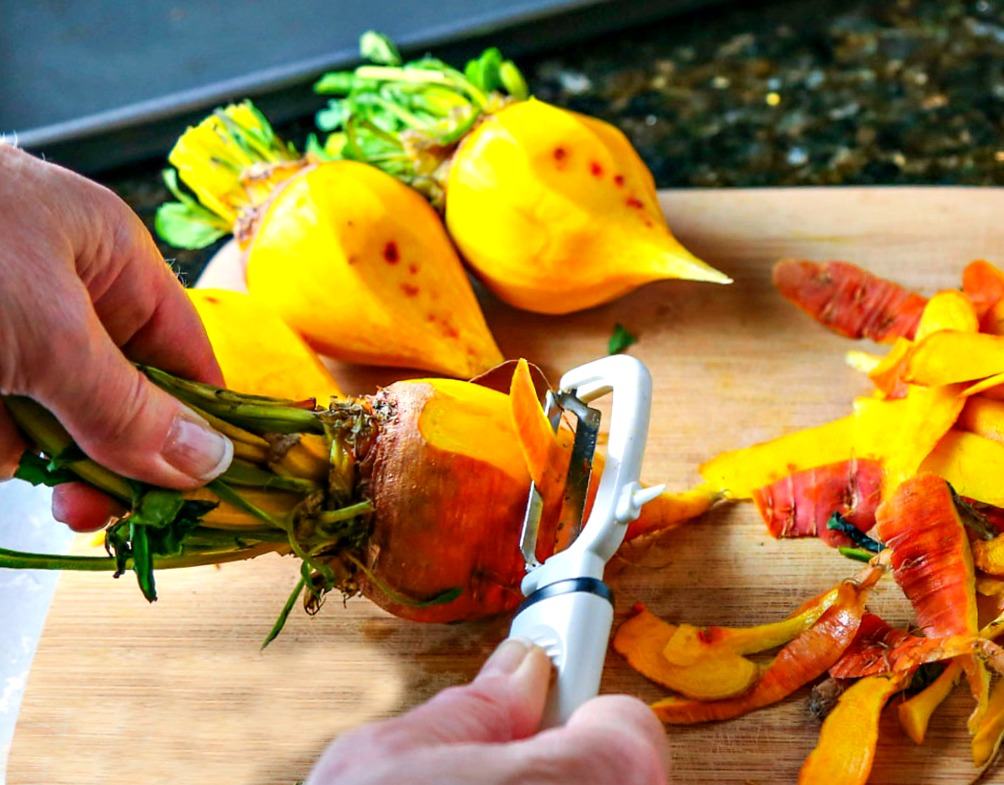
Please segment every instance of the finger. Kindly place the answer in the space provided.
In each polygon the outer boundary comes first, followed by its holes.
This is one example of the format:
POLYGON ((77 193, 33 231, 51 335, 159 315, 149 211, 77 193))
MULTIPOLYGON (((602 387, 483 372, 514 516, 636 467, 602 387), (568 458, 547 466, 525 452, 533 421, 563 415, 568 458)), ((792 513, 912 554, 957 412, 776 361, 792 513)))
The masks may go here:
POLYGON ((391 721, 395 731, 409 739, 414 746, 468 742, 504 742, 526 738, 536 732, 540 725, 551 672, 551 664, 544 651, 521 640, 510 639, 503 642, 489 658, 476 678, 469 684, 444 690, 426 703, 391 721))
POLYGON ((53 489, 52 504, 52 515, 58 521, 64 523, 72 530, 78 532, 92 532, 104 528, 113 517, 119 517, 125 513, 124 507, 107 495, 82 482, 72 482, 59 485, 53 489))
POLYGON ((234 451, 231 442, 215 431, 200 417, 153 384, 133 366, 113 344, 87 303, 66 304, 75 314, 50 344, 50 356, 32 365, 40 369, 32 378, 28 393, 49 409, 64 425, 81 449, 91 458, 119 474, 170 488, 195 488, 215 478, 229 466, 234 451))
POLYGON ((476 782, 481 785, 564 785, 571 783, 578 785, 665 785, 667 781, 666 739, 661 726, 647 706, 635 699, 624 696, 604 696, 585 703, 572 717, 566 726, 546 731, 532 738, 507 744, 456 744, 434 745, 408 750, 384 749, 384 754, 368 759, 360 756, 358 748, 349 746, 341 750, 341 763, 323 759, 307 781, 309 785, 370 785, 374 783, 406 782, 410 785, 438 785, 446 779, 452 782, 476 782))
POLYGON ((647 706, 636 699, 625 696, 603 696, 589 701, 573 714, 566 726, 545 731, 530 739, 500 748, 500 754, 496 756, 498 764, 505 767, 505 774, 498 773, 498 782, 520 782, 529 785, 555 785, 572 781, 579 785, 604 785, 613 782, 623 785, 665 785, 667 778, 668 755, 665 736, 660 724, 647 706))
MULTIPOLYGON (((669 748, 664 727, 649 707, 638 699, 623 695, 604 695, 587 702, 574 713, 566 726, 566 732, 576 735, 609 734, 628 735, 642 743, 641 756, 651 768, 656 769, 652 773, 651 782, 665 783, 670 763, 669 748)), ((639 782, 649 782, 647 778, 639 782)))
POLYGON ((160 298, 144 323, 122 346, 124 354, 132 360, 166 370, 182 377, 224 387, 224 378, 209 341, 205 328, 194 307, 178 281, 169 273, 160 298))
POLYGON ((10 479, 19 465, 20 459, 27 446, 24 441, 19 431, 0 401, 0 482, 10 479))
POLYGON ((343 735, 327 749, 317 765, 311 782, 334 782, 355 767, 374 764, 390 755, 398 755, 419 748, 468 742, 504 742, 528 737, 539 728, 551 670, 550 661, 542 650, 517 640, 507 640, 494 652, 473 682, 464 686, 447 689, 426 703, 399 717, 367 726, 343 735))
MULTIPOLYGON (((116 238, 107 251, 104 246, 78 257, 78 270, 92 300, 96 314, 115 344, 123 348, 127 356, 136 361, 153 365, 186 378, 222 385, 223 378, 202 324, 183 287, 164 260, 141 220, 118 197, 101 188, 103 199, 97 201, 109 236, 116 238)), ((100 188, 89 182, 89 187, 100 188)))

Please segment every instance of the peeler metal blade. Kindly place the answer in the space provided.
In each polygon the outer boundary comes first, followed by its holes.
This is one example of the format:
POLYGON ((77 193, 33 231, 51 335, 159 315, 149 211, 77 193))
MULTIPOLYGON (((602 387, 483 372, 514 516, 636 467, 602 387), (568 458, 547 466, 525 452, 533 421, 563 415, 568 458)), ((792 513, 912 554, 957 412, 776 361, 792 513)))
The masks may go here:
MULTIPOLYGON (((576 396, 576 390, 548 391, 545 401, 544 410, 553 430, 558 431, 564 412, 574 416, 576 426, 557 531, 556 550, 560 550, 572 543, 581 531, 592 471, 592 464, 597 443, 601 414, 597 409, 590 407, 576 396)), ((531 482, 520 538, 520 549, 528 571, 540 566, 536 553, 540 522, 543 510, 543 499, 536 485, 531 482)))

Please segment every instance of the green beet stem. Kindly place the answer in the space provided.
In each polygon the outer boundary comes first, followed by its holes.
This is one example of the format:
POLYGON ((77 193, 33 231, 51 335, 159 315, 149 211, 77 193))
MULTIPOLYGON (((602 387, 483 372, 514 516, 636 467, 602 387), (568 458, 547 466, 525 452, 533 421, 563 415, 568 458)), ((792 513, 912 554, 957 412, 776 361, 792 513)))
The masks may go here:
MULTIPOLYGON (((72 439, 51 413, 30 399, 18 396, 8 396, 3 398, 4 405, 20 429, 44 452, 51 458, 59 455, 73 444, 72 439)), ((132 501, 134 488, 133 483, 88 459, 68 462, 66 468, 93 486, 128 504, 132 501)))

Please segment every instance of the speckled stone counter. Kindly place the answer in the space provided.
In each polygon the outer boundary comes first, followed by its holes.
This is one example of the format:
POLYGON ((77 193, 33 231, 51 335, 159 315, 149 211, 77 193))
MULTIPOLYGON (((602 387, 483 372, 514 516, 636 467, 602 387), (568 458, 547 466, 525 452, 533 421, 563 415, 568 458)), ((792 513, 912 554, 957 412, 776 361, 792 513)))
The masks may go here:
POLYGON ((661 187, 832 184, 1004 184, 1004 4, 998 0, 902 0, 898 2, 815 0, 811 2, 749 3, 696 15, 541 61, 529 73, 536 93, 547 100, 604 117, 624 129, 641 151, 661 187))
MULTIPOLYGON (((1004 0, 809 0, 776 2, 739 2, 711 8, 584 44, 522 63, 531 85, 538 97, 608 119, 626 131, 653 171, 659 187, 837 184, 1004 184, 1004 0)), ((107 179, 149 221, 166 194, 159 182, 159 166, 107 179)), ((208 254, 163 249, 189 277, 198 273, 208 254)), ((309 128, 309 120, 287 131, 296 140, 309 128)))

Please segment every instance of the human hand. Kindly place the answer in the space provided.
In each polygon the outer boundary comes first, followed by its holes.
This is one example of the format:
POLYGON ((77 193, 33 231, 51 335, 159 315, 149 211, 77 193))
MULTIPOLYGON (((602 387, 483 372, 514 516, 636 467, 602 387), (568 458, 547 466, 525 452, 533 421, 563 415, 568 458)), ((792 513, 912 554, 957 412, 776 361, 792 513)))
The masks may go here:
POLYGON ((543 650, 512 640, 504 642, 486 663, 478 677, 469 685, 449 689, 402 716, 349 731, 330 745, 317 764, 305 785, 442 785, 556 785, 561 782, 582 785, 666 785, 669 754, 662 726, 647 706, 632 697, 614 695, 598 697, 581 706, 565 726, 538 732, 552 667, 543 650))
MULTIPOLYGON (((232 457, 232 444, 189 409, 148 381, 128 360, 152 364, 185 377, 218 384, 223 381, 200 319, 139 218, 111 190, 0 142, 0 394, 29 396, 53 412, 88 456, 122 475, 181 490, 203 485, 226 469, 232 457)), ((114 510, 114 502, 85 485, 72 483, 55 488, 53 515, 80 529, 100 527, 114 510)), ((0 479, 10 478, 26 445, 0 403, 0 479)))

